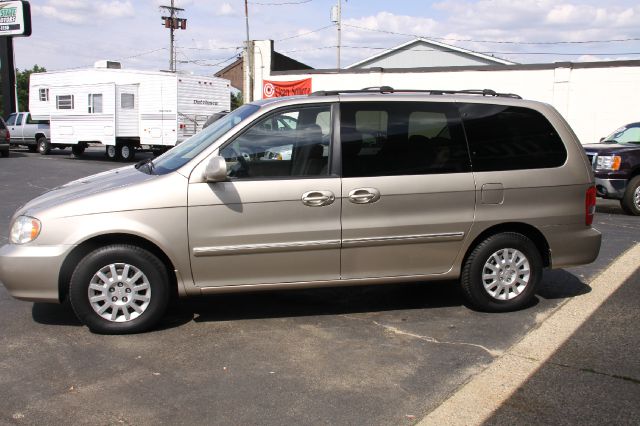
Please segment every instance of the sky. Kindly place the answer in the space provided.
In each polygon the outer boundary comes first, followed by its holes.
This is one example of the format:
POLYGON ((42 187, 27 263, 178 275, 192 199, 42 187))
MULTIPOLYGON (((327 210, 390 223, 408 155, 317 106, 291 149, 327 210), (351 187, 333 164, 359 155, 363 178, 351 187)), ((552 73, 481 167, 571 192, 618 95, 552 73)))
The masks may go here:
MULTIPOLYGON (((341 62, 344 67, 420 36, 521 63, 577 62, 628 59, 640 59, 640 2, 636 0, 472 0, 464 1, 442 0, 342 0, 342 39, 341 62)), ((171 0, 31 0, 33 36, 14 39, 16 66, 21 69, 30 68, 35 64, 54 70, 92 66, 95 61, 105 59, 121 61, 125 68, 155 70, 169 68, 169 30, 163 27, 161 5, 169 5, 171 0)), ((337 29, 330 21, 330 9, 338 0, 256 0, 248 2, 250 38, 275 40, 275 50, 316 68, 336 68, 337 29)), ((178 70, 209 76, 233 61, 241 51, 246 35, 244 0, 175 0, 176 5, 185 9, 179 16, 187 19, 187 29, 176 31, 178 70)))

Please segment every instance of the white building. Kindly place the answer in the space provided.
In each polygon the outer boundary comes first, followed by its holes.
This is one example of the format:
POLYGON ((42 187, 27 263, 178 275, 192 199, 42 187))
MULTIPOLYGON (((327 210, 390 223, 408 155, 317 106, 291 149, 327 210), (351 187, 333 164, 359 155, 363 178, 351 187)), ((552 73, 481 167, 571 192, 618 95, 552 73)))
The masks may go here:
POLYGON ((346 69, 397 68, 413 68, 447 66, 515 65, 513 62, 436 41, 423 38, 416 38, 400 45, 384 51, 378 54, 347 66, 346 69))

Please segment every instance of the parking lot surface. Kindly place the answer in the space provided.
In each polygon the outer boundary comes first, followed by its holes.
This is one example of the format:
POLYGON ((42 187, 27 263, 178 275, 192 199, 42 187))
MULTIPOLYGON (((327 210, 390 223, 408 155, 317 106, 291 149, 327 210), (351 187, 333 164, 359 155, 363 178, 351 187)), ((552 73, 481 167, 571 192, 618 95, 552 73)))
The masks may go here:
MULTIPOLYGON (((640 238, 640 218, 623 215, 616 202, 600 201, 595 226, 604 233, 601 255, 595 263, 575 269, 546 271, 534 305, 517 313, 489 314, 474 311, 465 306, 455 283, 428 283, 211 296, 175 302, 159 328, 146 334, 125 336, 95 336, 77 322, 69 305, 33 304, 12 299, 1 285, 0 291, 0 423, 33 424, 75 423, 82 424, 333 424, 376 425, 416 423, 548 317, 560 304, 590 292, 589 281, 640 238)), ((6 244, 10 217, 20 205, 49 189, 87 175, 124 165, 105 161, 102 150, 91 148, 82 159, 72 159, 67 151, 57 151, 46 157, 16 149, 0 163, 0 244, 6 244)), ((533 396, 544 392, 546 382, 571 381, 553 368, 539 372, 524 390, 533 396)), ((536 417, 518 417, 526 400, 514 399, 493 417, 490 423, 507 424, 514 418, 529 422, 536 417)), ((578 342, 559 353, 558 358, 581 352, 578 342)), ((631 282, 623 287, 622 299, 630 291, 637 296, 637 286, 631 282)), ((637 320, 637 309, 628 304, 626 313, 637 320)), ((603 339, 604 344, 615 346, 617 339, 603 339)), ((579 330, 588 341, 590 330, 579 330)), ((628 376, 638 379, 636 369, 628 376)), ((598 318, 606 320, 606 309, 598 318)), ((637 382, 629 385, 637 391, 637 382)))

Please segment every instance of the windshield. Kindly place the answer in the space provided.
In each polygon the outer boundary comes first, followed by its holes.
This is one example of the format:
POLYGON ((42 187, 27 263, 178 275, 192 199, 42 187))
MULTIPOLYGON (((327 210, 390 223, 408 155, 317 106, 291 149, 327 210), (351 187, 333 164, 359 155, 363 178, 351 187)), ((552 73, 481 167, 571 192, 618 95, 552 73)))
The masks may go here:
POLYGON ((246 104, 216 121, 214 123, 152 161, 149 168, 155 174, 165 174, 177 170, 203 151, 228 131, 259 109, 259 106, 251 104, 246 104))
POLYGON ((606 143, 633 144, 640 144, 640 123, 633 123, 626 126, 622 127, 618 129, 606 138, 603 142, 606 143))

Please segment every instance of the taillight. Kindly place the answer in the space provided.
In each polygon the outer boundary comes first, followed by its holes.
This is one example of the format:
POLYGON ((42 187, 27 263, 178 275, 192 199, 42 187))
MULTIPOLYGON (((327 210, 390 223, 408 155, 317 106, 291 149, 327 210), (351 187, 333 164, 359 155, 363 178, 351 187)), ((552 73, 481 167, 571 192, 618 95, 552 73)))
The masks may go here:
POLYGON ((8 129, 7 128, 6 133, 5 139, 8 143, 10 140, 10 133, 8 129))
POLYGON ((585 223, 587 226, 591 226, 593 222, 594 217, 596 208, 596 190, 595 186, 592 186, 587 189, 586 193, 585 206, 585 223))

